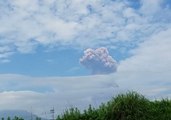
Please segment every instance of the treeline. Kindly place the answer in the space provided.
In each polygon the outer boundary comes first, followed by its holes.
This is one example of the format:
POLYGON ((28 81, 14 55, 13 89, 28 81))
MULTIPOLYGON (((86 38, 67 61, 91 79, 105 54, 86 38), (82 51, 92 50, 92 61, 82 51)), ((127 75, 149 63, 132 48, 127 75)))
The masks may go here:
POLYGON ((105 104, 104 103, 99 106, 99 108, 95 108, 90 105, 88 109, 83 111, 84 112, 80 112, 80 110, 76 108, 69 108, 71 109, 65 111, 63 114, 58 116, 56 120, 171 120, 171 100, 167 99, 163 99, 159 101, 160 100, 151 101, 147 99, 143 96, 135 92, 128 92, 130 93, 122 94, 121 94, 117 96, 105 104))
MULTIPOLYGON (((8 117, 7 116, 7 120, 24 120, 24 118, 15 116, 14 118, 8 117)), ((36 116, 36 120, 41 120, 41 118, 37 117, 36 116)), ((2 116, 1 120, 5 120, 4 116, 3 118, 2 116)))
MULTIPOLYGON (((167 99, 166 99, 151 101, 146 98, 142 95, 139 94, 135 92, 129 92, 125 94, 121 94, 113 98, 108 102, 107 103, 103 103, 97 108, 95 108, 90 105, 88 109, 87 109, 82 112, 79 109, 75 108, 71 108, 67 110, 62 114, 57 117, 56 120, 171 120, 171 100, 167 99)), ((7 120, 24 120, 24 119, 20 117, 16 117, 12 118, 8 117, 7 120)), ((42 119, 37 117, 36 120, 40 120, 42 119)), ((4 120, 4 118, 0 119, 3 120, 4 120)))
MULTIPOLYGON (((19 117, 15 116, 14 118, 8 117, 7 116, 7 120, 25 120, 21 117, 19 117)), ((1 119, 1 120, 5 120, 3 116, 1 119)))

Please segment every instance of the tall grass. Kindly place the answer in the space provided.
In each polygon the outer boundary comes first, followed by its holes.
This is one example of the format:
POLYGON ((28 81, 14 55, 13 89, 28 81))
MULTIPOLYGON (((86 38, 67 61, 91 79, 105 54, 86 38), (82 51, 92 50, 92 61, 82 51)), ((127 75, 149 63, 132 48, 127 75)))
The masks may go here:
POLYGON ((171 100, 167 99, 165 99, 158 101, 151 101, 146 98, 143 96, 135 92, 129 92, 125 94, 121 94, 113 98, 108 102, 104 104, 104 103, 99 106, 99 108, 94 108, 90 105, 88 109, 83 112, 81 112, 76 108, 72 108, 68 110, 66 110, 63 114, 58 116, 56 120, 171 120, 171 100))

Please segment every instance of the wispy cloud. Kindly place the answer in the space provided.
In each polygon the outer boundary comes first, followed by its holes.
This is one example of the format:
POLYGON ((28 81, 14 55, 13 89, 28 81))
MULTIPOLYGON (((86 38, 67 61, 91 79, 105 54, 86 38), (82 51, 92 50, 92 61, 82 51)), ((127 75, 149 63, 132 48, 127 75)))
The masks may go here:
POLYGON ((9 57, 14 53, 9 46, 0 46, 0 62, 4 63, 9 62, 10 62, 9 57))
POLYGON ((171 92, 171 82, 170 80, 171 76, 170 71, 171 73, 171 57, 169 53, 171 50, 170 37, 171 39, 171 29, 169 29, 151 37, 145 42, 140 45, 137 49, 132 52, 133 56, 124 60, 119 63, 118 69, 116 73, 108 75, 93 76, 73 77, 45 77, 47 78, 25 76, 21 75, 7 74, 0 75, 0 89, 1 93, 0 94, 1 100, 0 104, 2 109, 30 109, 30 106, 34 106, 34 112, 42 116, 41 112, 48 111, 53 105, 58 113, 59 113, 68 107, 75 106, 81 108, 85 108, 89 104, 98 105, 102 102, 109 100, 112 96, 127 90, 134 90, 139 92, 152 99, 154 98, 171 97, 170 90, 171 92), (12 98, 13 102, 10 102, 12 98))
POLYGON ((68 45, 80 47, 91 47, 95 46, 106 45, 109 47, 117 46, 116 42, 117 43, 122 41, 124 45, 126 40, 126 44, 132 44, 137 45, 140 41, 144 41, 146 37, 168 28, 169 29, 171 16, 169 7, 162 6, 163 0, 156 0, 153 5, 153 1, 147 2, 142 0, 140 3, 140 7, 136 9, 130 5, 129 1, 103 1, 94 1, 86 0, 88 1, 69 0, 62 1, 60 0, 56 1, 54 0, 50 1, 44 0, 43 1, 35 0, 30 1, 26 0, 24 1, 20 0, 10 1, 11 2, 2 0, 0 3, 1 12, 0 13, 1 16, 0 21, 1 25, 0 32, 0 39, 4 41, 0 43, 3 46, 12 46, 14 52, 28 53, 34 51, 37 46, 41 45, 45 46, 54 45, 68 45), (160 11, 160 15, 156 14, 160 11))
MULTIPOLYGON (((70 105, 74 105, 82 108, 91 103, 93 104, 102 102, 108 100, 113 94, 117 94, 120 90, 123 91, 126 89, 138 91, 150 97, 156 96, 157 97, 171 97, 170 90, 171 66, 171 58, 170 54, 171 48, 171 22, 170 24, 171 16, 170 7, 163 5, 164 1, 162 0, 152 0, 148 2, 144 0, 141 0, 138 7, 132 7, 128 1, 117 0, 113 1, 107 0, 98 1, 84 0, 41 0, 15 0, 11 1, 7 0, 0 0, 0 21, 1 25, 0 30, 0 61, 4 61, 8 62, 10 56, 17 52, 24 53, 29 53, 35 50, 38 46, 65 45, 75 46, 85 48, 97 48, 100 46, 105 46, 116 49, 121 46, 129 49, 126 51, 133 55, 119 62, 117 71, 116 73, 105 76, 69 77, 68 78, 54 77, 49 77, 45 78, 6 74, 4 75, 0 75, 0 93, 1 101, 0 103, 1 109, 23 109, 23 108, 27 109, 31 106, 35 106, 35 111, 40 114, 42 110, 42 106, 46 105, 44 109, 48 110, 54 105, 58 111, 61 111, 70 105), (119 89, 115 89, 116 83, 119 85, 119 89), (134 46, 133 49, 129 46, 134 46)), ((96 50, 89 49, 86 53, 96 53, 96 50)), ((101 61, 101 57, 97 56, 101 61)))
POLYGON ((161 97, 170 97, 171 88, 170 87, 171 83, 170 81, 171 73, 170 75, 171 69, 171 57, 169 53, 170 50, 171 52, 171 39, 170 41, 171 33, 171 29, 168 29, 168 30, 161 32, 156 35, 151 36, 147 41, 141 44, 140 44, 139 48, 138 48, 133 51, 132 52, 133 56, 125 60, 121 61, 119 66, 118 69, 117 75, 121 76, 120 77, 117 81, 118 85, 120 86, 127 87, 131 89, 139 91, 147 95, 150 94, 150 96, 161 97))
POLYGON ((116 94, 117 89, 117 85, 114 80, 113 80, 107 76, 94 76, 72 77, 47 77, 47 78, 23 76, 24 75, 6 74, 1 74, 0 77, 1 81, 0 86, 0 91, 1 91, 0 95, 3 99, 1 101, 1 109, 23 109, 27 110, 32 106, 34 110, 37 114, 41 115, 41 112, 45 112, 43 110, 49 111, 50 108, 54 106, 56 110, 58 113, 62 112, 62 111, 67 108, 72 106, 69 105, 77 106, 81 108, 85 108, 90 103, 94 104, 94 103, 98 104, 103 101, 105 101, 110 98, 113 94, 116 94), (12 98, 13 102, 10 102, 12 98), (114 90, 116 93, 113 93, 114 90), (103 98, 104 99, 99 99, 99 98, 103 98))

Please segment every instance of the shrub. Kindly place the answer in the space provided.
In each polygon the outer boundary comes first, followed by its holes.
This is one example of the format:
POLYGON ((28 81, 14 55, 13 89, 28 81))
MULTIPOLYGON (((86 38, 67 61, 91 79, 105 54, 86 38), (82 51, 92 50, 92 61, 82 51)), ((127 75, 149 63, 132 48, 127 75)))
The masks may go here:
POLYGON ((117 97, 112 99, 108 104, 109 110, 109 112, 108 116, 110 117, 109 120, 146 120, 150 118, 150 114, 149 116, 150 110, 150 101, 143 96, 138 94, 135 92, 128 92, 130 93, 118 95, 117 97))
POLYGON ((121 94, 115 97, 111 100, 105 104, 104 103, 99 106, 99 108, 94 108, 90 105, 88 109, 81 113, 77 108, 72 108, 63 113, 63 115, 58 116, 57 120, 171 120, 171 101, 167 99, 164 99, 160 101, 151 101, 147 99, 143 96, 135 92, 129 92, 125 94, 121 94))

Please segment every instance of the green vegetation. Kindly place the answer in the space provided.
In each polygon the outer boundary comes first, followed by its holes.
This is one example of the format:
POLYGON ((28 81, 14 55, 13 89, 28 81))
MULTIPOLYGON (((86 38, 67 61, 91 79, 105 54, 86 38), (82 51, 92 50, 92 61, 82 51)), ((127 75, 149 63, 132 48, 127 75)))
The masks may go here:
MULTIPOLYGON (((7 120, 25 120, 21 117, 19 117, 15 116, 15 117, 11 119, 10 117, 7 117, 7 120)), ((36 117, 36 120, 41 120, 41 118, 40 117, 36 117)), ((5 120, 3 116, 1 119, 1 120, 5 120)))
POLYGON ((171 100, 165 99, 164 99, 160 101, 151 101, 147 99, 143 96, 135 92, 130 92, 128 93, 119 95, 114 98, 107 103, 105 104, 100 105, 99 108, 94 108, 90 105, 88 109, 83 112, 81 112, 76 108, 72 108, 68 110, 66 110, 63 114, 58 116, 56 120, 171 120, 171 100))
MULTIPOLYGON (((58 120, 171 120, 171 100, 167 99, 158 100, 152 101, 149 100, 143 96, 135 92, 129 92, 125 94, 121 94, 113 98, 108 102, 104 104, 103 102, 98 108, 95 108, 90 105, 88 109, 83 111, 83 112, 76 108, 69 108, 71 109, 65 111, 62 115, 60 115, 55 119, 58 120)), ((12 118, 8 117, 7 120, 24 120, 23 118, 17 117, 12 118)), ((41 118, 37 117, 36 120, 41 120, 41 118)), ((4 118, 1 118, 1 120, 4 120, 4 118)))
MULTIPOLYGON (((9 116, 7 119, 8 120, 25 120, 23 118, 15 116, 15 117, 11 119, 9 116)), ((1 120, 5 120, 2 116, 1 120)))

